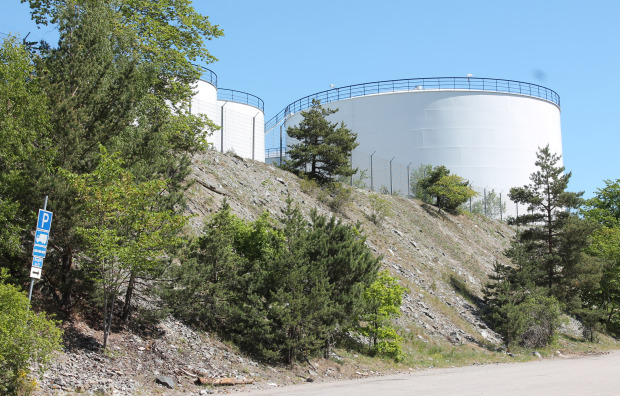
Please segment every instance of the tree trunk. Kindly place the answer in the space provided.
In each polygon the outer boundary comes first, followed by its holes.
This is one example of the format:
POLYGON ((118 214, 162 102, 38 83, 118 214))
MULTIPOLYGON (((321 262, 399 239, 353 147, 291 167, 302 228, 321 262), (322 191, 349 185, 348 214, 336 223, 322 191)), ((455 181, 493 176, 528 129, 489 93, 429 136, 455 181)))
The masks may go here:
POLYGON ((107 289, 104 288, 103 305, 103 337, 104 335, 103 343, 103 347, 104 351, 107 345, 107 338, 108 334, 106 331, 108 319, 108 293, 107 289))
POLYGON ((72 247, 68 246, 63 254, 61 258, 62 262, 62 276, 60 285, 62 293, 62 299, 61 303, 64 308, 68 307, 70 305, 72 296, 72 283, 69 278, 69 274, 72 268, 72 247))
MULTIPOLYGON (((104 343, 103 347, 105 351, 107 345, 108 337, 110 332, 114 309, 115 301, 116 297, 116 293, 113 293, 111 298, 110 299, 110 307, 107 319, 107 323, 104 326, 104 343)), ((104 322, 105 324, 105 319, 104 322)))
POLYGON ((135 286, 135 273, 131 271, 131 273, 127 288, 125 295, 125 299, 123 307, 122 317, 122 321, 126 323, 130 320, 129 319, 131 308, 131 301, 133 293, 135 286))
POLYGON ((329 335, 327 335, 325 341, 325 346, 324 357, 325 359, 329 359, 330 354, 331 350, 331 346, 330 342, 329 335))

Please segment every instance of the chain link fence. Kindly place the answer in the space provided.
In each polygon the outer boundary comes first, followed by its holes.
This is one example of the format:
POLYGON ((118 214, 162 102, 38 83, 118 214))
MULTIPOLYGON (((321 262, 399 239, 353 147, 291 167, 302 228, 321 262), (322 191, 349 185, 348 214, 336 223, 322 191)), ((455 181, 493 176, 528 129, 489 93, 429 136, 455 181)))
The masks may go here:
MULTIPOLYGON (((433 168, 431 165, 414 163, 404 164, 396 161, 394 157, 390 159, 379 156, 374 153, 370 153, 354 150, 351 157, 352 168, 357 169, 357 173, 349 178, 339 178, 341 182, 348 184, 357 188, 398 196, 418 199, 430 204, 434 203, 433 198, 418 186, 418 182, 427 176, 433 168)), ((501 221, 526 213, 526 207, 509 200, 507 191, 497 191, 491 188, 469 185, 477 194, 461 205, 461 209, 501 221)), ((283 161, 287 158, 285 150, 273 149, 267 151, 266 160, 268 164, 280 165, 280 157, 283 161)))
MULTIPOLYGON (((351 157, 352 167, 358 169, 357 173, 347 180, 341 180, 355 187, 386 194, 419 199, 427 203, 432 203, 432 197, 418 186, 418 182, 427 176, 432 169, 432 165, 419 164, 412 162, 408 164, 400 163, 393 158, 389 159, 370 153, 355 150, 351 157)), ((511 201, 508 197, 508 191, 497 191, 491 188, 472 185, 470 186, 477 194, 462 205, 461 209, 486 216, 501 221, 505 220, 509 217, 514 217, 525 213, 526 208, 511 201)))

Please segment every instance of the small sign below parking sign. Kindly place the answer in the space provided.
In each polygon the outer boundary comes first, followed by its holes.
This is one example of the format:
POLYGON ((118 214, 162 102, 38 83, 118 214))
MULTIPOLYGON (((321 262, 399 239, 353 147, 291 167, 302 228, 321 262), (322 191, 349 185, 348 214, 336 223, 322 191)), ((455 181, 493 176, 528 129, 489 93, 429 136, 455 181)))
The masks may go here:
POLYGON ((40 279, 41 277, 42 269, 37 267, 33 267, 35 266, 31 267, 30 276, 31 278, 40 279))
POLYGON ((43 258, 41 257, 33 257, 32 267, 41 268, 42 268, 43 262, 43 258))

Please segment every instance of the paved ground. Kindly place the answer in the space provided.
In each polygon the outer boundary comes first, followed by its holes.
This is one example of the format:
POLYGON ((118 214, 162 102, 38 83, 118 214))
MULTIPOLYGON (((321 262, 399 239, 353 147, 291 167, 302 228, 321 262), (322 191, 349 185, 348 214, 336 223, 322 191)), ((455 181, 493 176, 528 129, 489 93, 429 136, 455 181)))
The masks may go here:
POLYGON ((356 396, 429 395, 457 395, 461 396, 474 395, 563 395, 620 395, 620 351, 611 354, 578 358, 561 358, 523 363, 474 366, 449 369, 439 369, 416 372, 409 375, 398 375, 357 380, 316 384, 311 383, 258 392, 241 393, 256 396, 265 395, 312 396, 337 396, 352 395, 356 396))

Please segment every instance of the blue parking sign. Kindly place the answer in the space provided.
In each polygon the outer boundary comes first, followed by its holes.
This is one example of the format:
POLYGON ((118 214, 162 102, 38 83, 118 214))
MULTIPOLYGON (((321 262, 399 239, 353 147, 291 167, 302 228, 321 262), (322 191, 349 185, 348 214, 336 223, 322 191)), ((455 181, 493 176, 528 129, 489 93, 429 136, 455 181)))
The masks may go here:
POLYGON ((37 224, 37 229, 40 230, 49 232, 50 231, 53 213, 45 210, 39 209, 39 212, 37 224))

